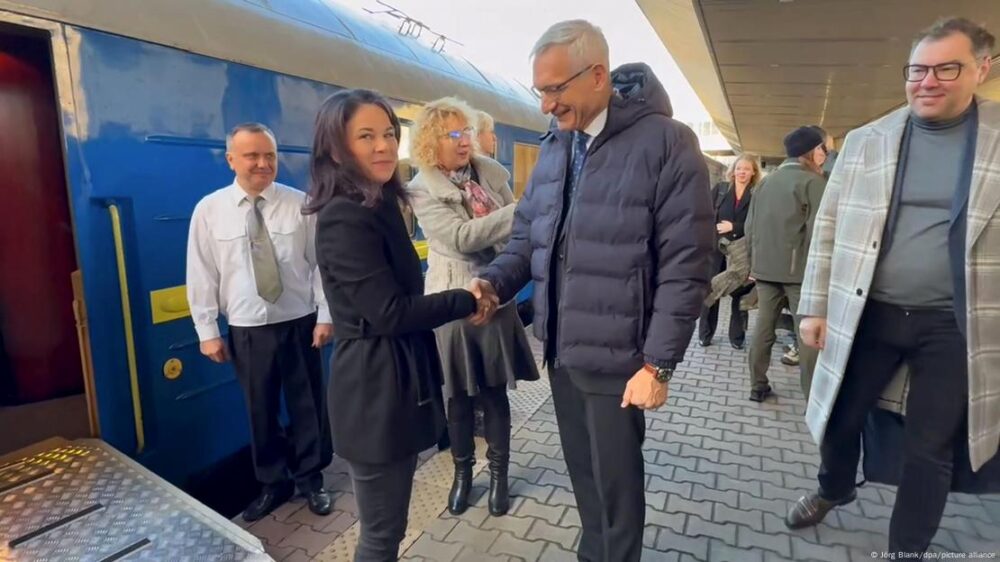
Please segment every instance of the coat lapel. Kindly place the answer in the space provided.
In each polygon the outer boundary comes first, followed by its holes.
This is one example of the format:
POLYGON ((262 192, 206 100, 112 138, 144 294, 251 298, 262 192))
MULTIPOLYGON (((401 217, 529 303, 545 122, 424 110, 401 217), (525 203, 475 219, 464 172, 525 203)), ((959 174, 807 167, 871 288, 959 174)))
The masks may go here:
POLYGON ((869 141, 865 151, 865 171, 873 185, 872 200, 877 213, 884 217, 887 213, 891 198, 893 185, 899 161, 899 155, 902 138, 908 116, 908 108, 903 108, 887 116, 885 120, 875 128, 876 136, 869 141), (875 163, 885 163, 873 168, 869 166, 875 163))
POLYGON ((967 255, 1000 206, 1000 153, 1000 131, 996 128, 1000 121, 999 105, 988 103, 980 103, 980 118, 969 198, 966 250, 967 255))

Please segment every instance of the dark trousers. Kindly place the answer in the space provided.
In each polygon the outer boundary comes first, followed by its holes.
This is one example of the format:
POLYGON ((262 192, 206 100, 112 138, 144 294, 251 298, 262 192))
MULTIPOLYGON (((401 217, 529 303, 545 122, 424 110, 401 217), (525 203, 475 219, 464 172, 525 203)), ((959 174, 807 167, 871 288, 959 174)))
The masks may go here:
MULTIPOLYGON (((767 282, 758 280, 756 284, 758 297, 758 307, 757 320, 750 344, 748 356, 751 382, 751 390, 762 390, 770 386, 767 374, 770 365, 772 348, 776 340, 775 334, 786 298, 790 310, 794 315, 798 308, 801 284, 784 284, 767 282)), ((808 400, 813 372, 818 354, 816 349, 806 346, 799 346, 800 387, 808 400)), ((794 330, 797 330, 800 317, 796 314, 794 330)))
POLYGON ((321 470, 332 461, 332 446, 323 389, 320 351, 311 346, 317 316, 313 314, 296 320, 255 327, 230 327, 229 342, 237 377, 243 389, 249 412, 253 461, 257 479, 266 486, 282 485, 291 476, 303 492, 319 489, 323 483, 321 470), (279 422, 280 402, 283 389, 291 426, 285 431, 279 422))
POLYGON ((951 310, 910 310, 870 301, 861 317, 840 389, 820 448, 822 464, 818 476, 821 494, 828 499, 842 498, 853 490, 860 453, 860 436, 867 415, 901 363, 906 361, 911 373, 909 392, 907 397, 902 472, 890 524, 889 551, 925 552, 935 534, 945 507, 952 477, 953 445, 956 433, 963 425, 967 404, 967 346, 951 310))
MULTIPOLYGON (((483 420, 486 440, 489 448, 487 456, 492 461, 506 463, 509 458, 509 451, 511 428, 511 416, 509 400, 504 386, 497 387, 480 387, 478 398, 483 408, 483 420)), ((476 398, 463 394, 457 394, 448 400, 448 430, 453 456, 456 462, 473 462, 475 453, 474 434, 475 417, 474 412, 474 405, 476 398)))
POLYGON ((413 455, 393 462, 376 464, 348 462, 358 508, 361 530, 354 558, 355 562, 388 562, 397 560, 399 547, 406 531, 408 510, 417 460, 417 456, 413 455))
POLYGON ((644 412, 634 407, 621 408, 622 395, 584 393, 573 381, 573 374, 564 367, 550 368, 550 382, 562 447, 582 523, 582 533, 578 553, 578 560, 608 562, 638 561, 641 555, 645 510, 644 481, 644 460, 641 449, 645 431, 644 412))

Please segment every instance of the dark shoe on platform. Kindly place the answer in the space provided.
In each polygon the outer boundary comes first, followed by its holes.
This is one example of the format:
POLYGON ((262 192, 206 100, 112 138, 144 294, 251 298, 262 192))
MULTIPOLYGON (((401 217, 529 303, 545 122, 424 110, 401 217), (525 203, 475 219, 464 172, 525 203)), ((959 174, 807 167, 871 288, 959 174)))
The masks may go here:
POLYGON ((765 388, 752 390, 749 397, 749 400, 757 402, 763 402, 766 398, 768 396, 773 394, 772 388, 768 384, 765 388))
POLYGON ((264 487, 260 494, 244 511, 242 515, 245 521, 250 522, 259 520, 290 499, 294 493, 294 486, 290 481, 289 483, 264 487))
POLYGON ((802 497, 792 507, 786 517, 785 524, 790 529, 798 529, 818 525, 833 508, 853 502, 857 495, 856 490, 852 490, 850 494, 839 500, 826 500, 817 493, 813 493, 802 497))
POLYGON ((455 459, 455 474, 453 484, 450 491, 448 499, 448 510, 450 514, 457 515, 464 513, 469 507, 469 496, 473 478, 472 471, 474 459, 455 459))
POLYGON ((701 347, 707 347, 711 345, 712 345, 712 338, 699 338, 699 343, 701 347))
POLYGON ((735 341, 731 340, 730 342, 732 347, 737 350, 743 350, 745 346, 745 342, 743 340, 739 340, 735 341))
POLYGON ((332 511, 332 499, 328 492, 322 488, 317 490, 311 491, 305 494, 309 510, 314 514, 322 516, 329 515, 332 511))

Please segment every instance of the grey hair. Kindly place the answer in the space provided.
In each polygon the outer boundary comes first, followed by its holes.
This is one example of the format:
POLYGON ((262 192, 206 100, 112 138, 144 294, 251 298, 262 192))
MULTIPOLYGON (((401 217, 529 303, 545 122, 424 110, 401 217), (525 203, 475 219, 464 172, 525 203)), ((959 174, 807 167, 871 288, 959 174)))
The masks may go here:
POLYGON ((476 111, 477 123, 477 127, 478 131, 491 131, 495 129, 495 123, 493 117, 487 112, 479 110, 480 111, 476 111))
POLYGON ((995 38, 985 27, 965 18, 959 17, 952 17, 938 20, 931 26, 921 31, 914 39, 911 49, 911 54, 920 42, 927 38, 933 41, 943 39, 956 33, 961 33, 968 37, 972 45, 973 54, 978 58, 990 57, 995 44, 995 38))
POLYGON ((232 150, 232 142, 234 137, 240 132, 263 133, 268 135, 277 144, 275 135, 272 130, 265 125, 257 122, 247 122, 234 126, 226 136, 226 151, 228 152, 232 150))
POLYGON ((535 44, 531 52, 530 58, 535 58, 554 46, 563 45, 568 46, 571 57, 575 59, 578 64, 602 64, 609 67, 609 50, 607 42, 600 28, 585 20, 577 20, 560 21, 547 29, 535 44))

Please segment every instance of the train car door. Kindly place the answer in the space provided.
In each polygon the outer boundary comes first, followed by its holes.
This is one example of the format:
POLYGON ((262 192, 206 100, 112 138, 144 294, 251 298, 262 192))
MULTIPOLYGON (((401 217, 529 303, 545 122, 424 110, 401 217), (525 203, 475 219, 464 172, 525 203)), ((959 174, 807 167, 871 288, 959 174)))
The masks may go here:
POLYGON ((84 391, 89 387, 89 353, 80 278, 77 266, 74 228, 69 205, 49 36, 23 27, 0 26, 0 230, 0 420, 0 455, 53 435, 71 438, 93 435, 97 430, 93 393, 84 391))

